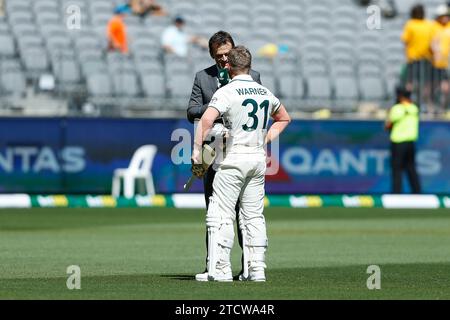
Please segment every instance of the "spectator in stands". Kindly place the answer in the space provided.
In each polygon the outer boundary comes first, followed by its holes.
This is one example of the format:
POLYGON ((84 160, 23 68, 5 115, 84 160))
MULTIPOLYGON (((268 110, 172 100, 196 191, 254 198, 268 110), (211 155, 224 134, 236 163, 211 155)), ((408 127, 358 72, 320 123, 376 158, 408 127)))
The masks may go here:
POLYGON ((399 195, 402 191, 402 173, 406 170, 411 187, 413 194, 421 194, 421 188, 416 168, 415 159, 415 142, 417 141, 419 133, 419 110, 417 106, 411 102, 411 92, 402 88, 397 88, 397 104, 391 108, 386 124, 386 129, 390 131, 391 149, 392 183, 392 192, 399 195))
POLYGON ((362 6, 376 5, 380 8, 382 13, 384 17, 389 18, 393 18, 397 15, 397 11, 396 6, 393 0, 355 0, 355 2, 362 6))
POLYGON ((110 20, 107 27, 108 45, 108 49, 111 51, 116 51, 120 52, 124 54, 128 54, 129 52, 128 46, 127 31, 126 22, 125 24, 124 17, 127 10, 123 7, 116 7, 114 16, 110 20))
POLYGON ((148 15, 161 16, 166 16, 167 12, 165 11, 161 5, 157 4, 155 0, 130 0, 129 3, 132 13, 139 16, 144 17, 148 15))
POLYGON ((433 28, 431 48, 433 56, 432 83, 432 91, 435 104, 440 106, 441 112, 444 113, 448 105, 450 86, 448 73, 450 49, 450 26, 449 24, 450 20, 449 9, 447 5, 440 5, 436 11, 436 19, 433 28))
POLYGON ((425 10, 423 5, 415 5, 411 10, 411 18, 406 24, 401 38, 405 45, 407 62, 407 71, 406 88, 410 91, 414 92, 417 96, 419 101, 424 101, 429 107, 431 103, 430 99, 431 83, 431 64, 432 56, 430 46, 432 35, 432 22, 425 20, 425 10))
POLYGON ((183 17, 177 16, 174 20, 174 24, 165 29, 162 35, 161 40, 162 46, 166 54, 174 54, 180 57, 187 57, 189 50, 189 44, 195 44, 200 46, 205 49, 208 48, 208 41, 202 37, 190 35, 185 32, 185 21, 183 17))

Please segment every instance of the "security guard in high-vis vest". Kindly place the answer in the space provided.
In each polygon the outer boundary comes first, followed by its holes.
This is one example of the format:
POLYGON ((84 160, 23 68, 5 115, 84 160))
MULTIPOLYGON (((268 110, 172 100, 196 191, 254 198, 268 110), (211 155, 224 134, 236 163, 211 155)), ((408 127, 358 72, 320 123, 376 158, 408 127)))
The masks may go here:
POLYGON ((421 193, 420 184, 416 168, 415 159, 415 144, 419 135, 419 109, 411 100, 411 92, 401 88, 397 89, 397 104, 392 107, 389 113, 386 123, 386 129, 390 131, 391 149, 392 181, 392 192, 399 195, 402 191, 402 172, 406 171, 411 187, 412 192, 415 194, 421 193))

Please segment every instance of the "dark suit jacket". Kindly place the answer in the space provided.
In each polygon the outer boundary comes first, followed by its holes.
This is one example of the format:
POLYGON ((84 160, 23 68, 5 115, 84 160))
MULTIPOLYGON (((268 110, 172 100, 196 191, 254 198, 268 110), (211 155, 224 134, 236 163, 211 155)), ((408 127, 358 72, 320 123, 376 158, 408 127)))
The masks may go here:
MULTIPOLYGON (((197 73, 195 78, 187 112, 187 117, 190 122, 194 123, 195 119, 200 119, 208 107, 211 100, 214 94, 218 89, 218 69, 216 65, 214 65, 197 73)), ((260 74, 252 69, 249 74, 252 76, 253 80, 261 84, 260 74)))

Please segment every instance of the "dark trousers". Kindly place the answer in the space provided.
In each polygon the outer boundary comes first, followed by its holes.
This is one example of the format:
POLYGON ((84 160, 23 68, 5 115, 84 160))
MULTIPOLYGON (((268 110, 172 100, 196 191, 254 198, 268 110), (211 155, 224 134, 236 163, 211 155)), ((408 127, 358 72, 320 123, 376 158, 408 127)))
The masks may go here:
MULTIPOLYGON (((214 179, 216 172, 211 166, 208 170, 204 177, 204 181, 203 179, 204 185, 205 197, 207 209, 209 208, 210 197, 212 196, 213 190, 213 185, 214 179)), ((239 220, 239 200, 236 205, 235 212, 236 210, 236 218, 237 228, 238 240, 240 247, 243 248, 242 241, 242 234, 240 229, 239 220)), ((206 247, 208 251, 208 234, 206 231, 206 247)), ((243 263, 243 258, 242 256, 241 263, 243 263)), ((206 264, 207 262, 207 256, 206 258, 206 264)))
POLYGON ((407 175, 411 188, 413 194, 421 194, 421 189, 420 184, 415 164, 415 142, 404 142, 402 143, 391 143, 391 155, 392 177, 392 187, 393 193, 398 194, 402 193, 402 175, 403 171, 406 171, 407 175))

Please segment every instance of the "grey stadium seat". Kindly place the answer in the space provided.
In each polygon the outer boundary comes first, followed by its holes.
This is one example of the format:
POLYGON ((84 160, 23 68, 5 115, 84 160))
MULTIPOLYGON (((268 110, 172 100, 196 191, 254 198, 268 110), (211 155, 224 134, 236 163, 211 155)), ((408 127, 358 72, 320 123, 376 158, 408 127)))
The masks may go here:
POLYGON ((229 16, 225 17, 225 25, 227 30, 231 30, 228 32, 232 32, 233 28, 238 27, 247 29, 246 32, 251 26, 251 21, 249 21, 248 17, 241 15, 237 15, 239 16, 229 16))
POLYGON ((171 55, 165 55, 164 60, 166 74, 183 73, 188 73, 192 72, 191 67, 190 61, 188 59, 171 55))
POLYGON ((190 73, 177 72, 172 74, 167 74, 167 86, 169 91, 172 98, 178 98, 189 99, 192 91, 192 86, 194 78, 190 73))
POLYGON ((116 60, 118 61, 109 62, 108 65, 109 72, 113 73, 124 72, 135 72, 136 70, 134 62, 130 60, 116 60))
POLYGON ((26 92, 26 80, 24 75, 20 69, 13 70, 5 70, 1 72, 0 77, 1 81, 0 86, 0 93, 3 95, 15 97, 23 97, 26 92))
POLYGON ((33 2, 33 9, 35 13, 46 12, 56 12, 58 9, 58 2, 50 0, 39 0, 35 1, 31 1, 33 2))
POLYGON ((110 77, 107 73, 91 73, 87 78, 87 88, 89 96, 95 98, 103 98, 112 96, 112 87, 110 77))
POLYGON ((277 4, 270 2, 266 3, 262 2, 257 5, 258 6, 253 7, 251 13, 253 17, 264 16, 273 16, 274 14, 278 9, 277 4))
POLYGON ((62 20, 60 15, 56 12, 48 12, 44 11, 39 13, 36 15, 36 21, 38 25, 45 25, 54 24, 58 24, 58 23, 62 25, 63 20, 62 20))
POLYGON ((108 67, 106 63, 102 60, 98 59, 95 57, 91 58, 87 58, 86 60, 82 61, 81 62, 81 69, 83 77, 88 78, 90 75, 98 73, 107 74, 108 72, 108 67))
POLYGON ((10 26, 15 37, 19 37, 20 36, 37 34, 37 28, 33 25, 32 25, 25 23, 21 23, 10 26))
POLYGON ((363 100, 372 101, 381 101, 386 99, 386 92, 384 84, 382 78, 381 74, 372 73, 374 74, 366 74, 359 79, 361 94, 363 100))
POLYGON ((299 35, 301 34, 304 29, 305 22, 298 17, 299 16, 287 16, 282 18, 279 22, 279 29, 280 31, 291 30, 296 30, 299 35))
POLYGON ((267 88, 275 95, 277 94, 277 80, 273 72, 261 72, 261 81, 263 85, 267 88))
POLYGON ((72 43, 69 37, 61 37, 53 36, 48 38, 47 37, 46 42, 47 48, 50 52, 59 50, 64 49, 72 49, 72 43))
MULTIPOLYGON (((278 23, 278 19, 272 16, 255 16, 252 20, 253 27, 257 30, 261 28, 270 28, 272 29, 272 33, 277 29, 278 23)), ((267 34, 270 35, 272 34, 267 34)))
POLYGON ((0 72, 12 70, 16 70, 21 69, 21 64, 19 60, 17 59, 1 59, 0 62, 0 72))
POLYGON ((0 34, 0 57, 10 57, 14 56, 16 52, 14 40, 12 36, 7 34, 0 34))
POLYGON ((26 50, 30 48, 34 48, 36 47, 43 48, 43 39, 39 37, 33 36, 22 36, 18 38, 18 47, 20 52, 22 53, 26 50))
POLYGON ((143 74, 156 72, 163 73, 164 69, 160 61, 156 59, 152 59, 150 56, 147 60, 145 56, 142 57, 133 59, 138 73, 143 74))
POLYGON ((359 60, 358 69, 358 73, 361 77, 365 74, 381 74, 383 69, 379 61, 379 59, 377 60, 371 60, 361 59, 359 60))
POLYGON ((149 55, 151 54, 155 57, 159 55, 160 53, 160 43, 154 39, 150 38, 139 38, 137 39, 131 43, 131 51, 138 54, 141 52, 145 53, 149 55))
POLYGON ((280 11, 280 16, 284 18, 293 17, 299 19, 300 16, 301 18, 305 14, 303 9, 299 6, 295 4, 291 3, 292 4, 288 4, 281 6, 280 11))
MULTIPOLYGON (((91 18, 92 24, 95 26, 105 26, 105 33, 106 31, 106 27, 109 21, 112 17, 111 13, 107 12, 98 12, 94 14, 93 14, 91 18)), ((126 21, 127 25, 131 26, 130 19, 126 19, 126 21)))
POLYGON ((327 74, 316 74, 306 78, 307 88, 307 92, 308 98, 313 99, 321 99, 326 100, 331 98, 332 94, 332 90, 330 80, 327 74))
POLYGON ((138 79, 135 73, 126 71, 128 72, 120 72, 111 74, 113 84, 114 92, 115 96, 120 98, 133 97, 137 97, 141 91, 139 85, 138 79))
POLYGON ((102 49, 101 43, 97 37, 83 37, 83 36, 75 39, 75 46, 79 52, 86 50, 98 50, 102 49))
POLYGON ((49 60, 47 56, 46 51, 41 47, 33 47, 25 49, 21 54, 21 55, 25 69, 28 72, 33 76, 38 75, 42 73, 47 72, 49 68, 49 60))
POLYGON ((38 26, 39 29, 41 34, 44 38, 48 38, 52 36, 53 35, 64 33, 66 32, 62 31, 61 23, 57 23, 59 24, 46 24, 38 26))
POLYGON ((89 9, 91 16, 96 12, 105 12, 112 13, 113 11, 113 6, 111 2, 112 1, 89 1, 89 9))
POLYGON ((285 73, 278 77, 279 85, 279 90, 280 98, 293 99, 303 99, 305 91, 304 86, 304 81, 302 77, 298 72, 293 71, 290 73, 285 73))
POLYGON ((202 1, 198 7, 198 9, 201 13, 202 16, 207 15, 211 13, 213 13, 217 14, 222 12, 223 10, 223 5, 217 2, 210 2, 202 1))
POLYGON ((319 73, 324 74, 328 73, 328 66, 325 60, 309 58, 307 59, 303 59, 302 62, 302 71, 304 75, 308 77, 309 76, 319 73))
POLYGON ((258 57, 254 57, 252 63, 252 67, 255 71, 256 70, 261 73, 274 73, 274 69, 272 60, 268 58, 258 57))
POLYGON ((62 15, 63 14, 67 14, 68 10, 70 6, 76 6, 81 9, 81 12, 87 12, 87 3, 86 1, 78 0, 63 0, 61 4, 62 15))
POLYGON ((338 75, 334 78, 335 98, 338 100, 351 100, 355 101, 359 99, 359 95, 358 86, 354 74, 348 73, 343 73, 338 75))
POLYGON ((146 97, 153 98, 164 98, 166 95, 166 87, 164 75, 160 73, 149 73, 147 74, 141 74, 141 81, 143 92, 146 97))
POLYGON ((74 57, 67 56, 63 56, 59 58, 52 59, 52 63, 53 73, 57 81, 64 85, 65 84, 78 84, 81 80, 81 75, 79 66, 76 61, 74 57))
POLYGON ((28 11, 30 6, 30 1, 26 0, 15 0, 11 1, 6 1, 6 12, 9 16, 12 13, 22 11, 28 11))
POLYGON ((33 24, 34 17, 32 13, 29 11, 17 11, 15 12, 11 12, 8 17, 8 19, 11 25, 18 24, 22 23, 33 24))
POLYGON ((8 24, 3 22, 0 22, 0 34, 9 34, 11 32, 10 28, 8 24))

